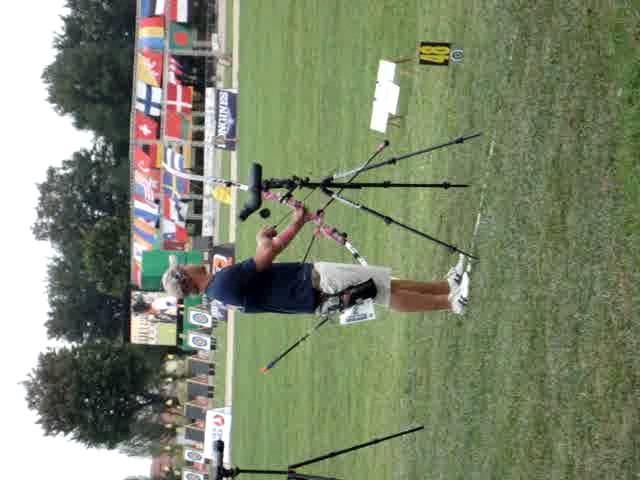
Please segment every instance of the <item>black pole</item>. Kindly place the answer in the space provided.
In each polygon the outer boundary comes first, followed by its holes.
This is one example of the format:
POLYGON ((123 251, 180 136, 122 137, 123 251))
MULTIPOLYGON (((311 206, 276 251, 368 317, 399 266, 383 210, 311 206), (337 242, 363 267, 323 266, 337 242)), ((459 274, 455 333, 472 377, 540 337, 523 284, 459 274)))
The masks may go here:
POLYGON ((347 453, 374 445, 378 443, 415 432, 424 429, 424 426, 419 426, 380 438, 375 438, 367 442, 344 449, 332 452, 304 461, 288 466, 292 470, 302 467, 347 453))
POLYGON ((451 253, 455 252, 460 253, 470 258, 478 260, 478 257, 466 252, 451 244, 445 242, 405 224, 399 222, 390 217, 359 203, 352 201, 333 192, 327 189, 322 189, 323 193, 332 197, 344 204, 375 216, 381 219, 388 225, 392 224, 400 227, 417 235, 432 241, 437 244, 447 248, 451 253))
MULTIPOLYGON (((381 145, 380 144, 374 153, 370 155, 364 165, 365 167, 371 163, 383 150, 389 146, 389 140, 385 140, 381 145)), ((316 236, 312 236, 307 247, 306 251, 301 263, 305 263, 309 255, 315 241, 316 236)), ((327 202, 319 209, 317 211, 318 213, 323 212, 329 207, 334 200, 333 198, 329 198, 327 202)), ((358 176, 359 172, 355 172, 351 177, 345 184, 350 184, 358 176)), ((334 177, 327 177, 324 181, 329 181, 334 177)), ((343 190, 341 188, 340 192, 343 190)))
POLYGON ((461 144, 468 140, 481 136, 481 132, 466 136, 462 136, 451 141, 431 147, 390 158, 384 161, 360 168, 357 172, 358 174, 362 172, 378 168, 387 165, 396 163, 399 161, 415 156, 427 153, 456 144, 461 144))
POLYGON ((468 184, 452 184, 448 182, 434 183, 395 183, 390 181, 374 182, 357 182, 351 183, 329 182, 328 183, 312 182, 303 181, 300 185, 302 187, 315 189, 316 188, 339 188, 338 195, 345 189, 381 188, 441 188, 445 189, 452 188, 461 188, 468 187, 468 184))
POLYGON ((310 474, 301 474, 291 470, 287 478, 290 480, 341 480, 334 477, 329 477, 310 474))
POLYGON ((276 470, 254 469, 247 469, 235 467, 234 470, 237 474, 247 473, 248 474, 267 474, 288 475, 290 470, 276 470))
POLYGON ((292 351, 296 348, 322 326, 330 319, 330 315, 326 315, 322 320, 312 327, 309 331, 283 352, 270 362, 267 366, 262 368, 261 371, 263 373, 267 373, 271 369, 281 360, 292 351))

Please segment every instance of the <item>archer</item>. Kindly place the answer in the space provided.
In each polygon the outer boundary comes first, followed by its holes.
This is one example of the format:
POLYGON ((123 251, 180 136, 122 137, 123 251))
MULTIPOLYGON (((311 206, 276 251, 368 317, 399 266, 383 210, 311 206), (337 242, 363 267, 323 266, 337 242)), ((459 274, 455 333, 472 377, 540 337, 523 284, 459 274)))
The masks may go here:
POLYGON ((304 206, 296 208, 291 224, 280 234, 272 227, 262 227, 257 236, 257 249, 254 257, 222 269, 214 274, 208 272, 203 265, 178 265, 176 257, 170 257, 170 266, 162 277, 163 288, 171 295, 180 298, 195 294, 202 294, 246 313, 261 313, 265 312, 287 314, 314 313, 328 296, 340 294, 340 300, 345 308, 353 305, 358 298, 355 288, 371 279, 375 285, 371 296, 375 303, 399 312, 422 312, 440 310, 449 310, 456 314, 463 314, 468 302, 470 277, 463 269, 463 257, 449 272, 444 280, 430 282, 396 279, 391 279, 391 268, 322 262, 307 263, 297 262, 275 262, 276 257, 289 245, 310 218, 304 206))

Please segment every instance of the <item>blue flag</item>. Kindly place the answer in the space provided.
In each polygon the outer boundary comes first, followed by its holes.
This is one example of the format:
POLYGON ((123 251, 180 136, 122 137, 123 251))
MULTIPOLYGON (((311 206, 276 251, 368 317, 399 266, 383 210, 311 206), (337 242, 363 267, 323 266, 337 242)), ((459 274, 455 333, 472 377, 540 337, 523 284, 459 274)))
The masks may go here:
POLYGON ((142 80, 138 80, 136 91, 136 109, 142 111, 145 115, 159 117, 162 109, 162 89, 145 84, 142 80))
POLYGON ((142 17, 148 17, 158 15, 162 16, 165 12, 165 0, 142 0, 142 17))

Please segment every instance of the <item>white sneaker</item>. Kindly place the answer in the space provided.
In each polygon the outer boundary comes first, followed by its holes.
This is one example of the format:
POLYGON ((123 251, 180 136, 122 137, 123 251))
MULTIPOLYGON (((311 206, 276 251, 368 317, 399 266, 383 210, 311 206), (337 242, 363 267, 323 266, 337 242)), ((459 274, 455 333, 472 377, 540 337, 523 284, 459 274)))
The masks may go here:
POLYGON ((464 272, 466 258, 463 254, 459 254, 459 259, 456 265, 450 269, 446 276, 447 281, 449 285, 450 292, 455 292, 462 280, 462 276, 464 272))
POLYGON ((449 296, 449 300, 451 307, 451 311, 455 314, 460 315, 464 313, 465 309, 469 302, 469 296, 470 276, 466 272, 462 274, 462 278, 460 283, 455 290, 449 296))

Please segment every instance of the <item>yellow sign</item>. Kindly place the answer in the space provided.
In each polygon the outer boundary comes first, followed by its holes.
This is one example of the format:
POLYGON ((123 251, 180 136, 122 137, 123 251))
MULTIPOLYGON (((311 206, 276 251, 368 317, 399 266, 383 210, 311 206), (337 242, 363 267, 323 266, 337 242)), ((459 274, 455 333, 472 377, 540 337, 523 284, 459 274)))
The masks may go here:
POLYGON ((451 53, 451 43, 443 42, 421 42, 419 49, 419 63, 423 65, 448 66, 451 53))
POLYGON ((229 187, 219 186, 214 189, 213 193, 213 197, 220 202, 229 205, 231 204, 231 190, 229 187))

